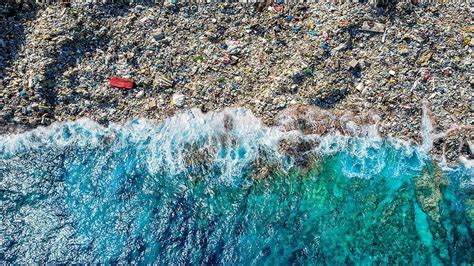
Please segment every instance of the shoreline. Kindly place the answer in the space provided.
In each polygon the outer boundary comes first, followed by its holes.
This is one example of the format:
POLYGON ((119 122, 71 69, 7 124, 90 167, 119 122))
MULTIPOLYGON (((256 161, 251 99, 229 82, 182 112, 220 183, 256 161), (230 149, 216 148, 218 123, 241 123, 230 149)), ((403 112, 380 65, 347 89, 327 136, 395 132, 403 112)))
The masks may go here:
POLYGON ((470 148, 474 142, 472 107, 468 104, 474 102, 472 63, 473 20, 468 6, 410 6, 400 3, 392 13, 362 5, 281 5, 279 11, 274 5, 261 12, 253 5, 236 4, 158 7, 117 5, 105 6, 96 5, 67 7, 53 6, 36 10, 24 10, 0 20, 6 31, 0 34, 0 51, 5 53, 0 69, 0 133, 19 127, 27 130, 58 121, 72 120, 87 117, 102 124, 128 121, 132 116, 160 121, 192 107, 211 112, 236 105, 248 109, 266 125, 271 127, 278 113, 291 106, 306 105, 341 114, 349 112, 362 117, 370 113, 380 117, 379 128, 381 135, 421 143, 422 99, 428 99, 432 107, 431 119, 435 120, 433 132, 448 132, 453 125, 471 127, 463 132, 452 132, 434 144, 434 153, 448 152, 448 162, 456 161, 460 154, 472 159, 470 148), (132 79, 136 83, 132 90, 112 88, 107 84, 113 75, 132 79))
MULTIPOLYGON (((472 149, 466 155, 459 151, 457 153, 453 150, 448 150, 440 144, 439 139, 447 139, 446 142, 454 140, 449 138, 449 134, 454 131, 473 130, 473 128, 453 128, 445 132, 434 132, 430 114, 429 106, 425 106, 423 117, 419 117, 422 121, 422 126, 426 132, 419 132, 423 139, 420 143, 416 141, 384 136, 381 134, 377 127, 378 121, 373 118, 356 118, 349 116, 338 116, 327 111, 316 109, 310 106, 293 106, 282 111, 276 118, 276 123, 269 125, 263 122, 260 118, 255 116, 252 111, 241 107, 231 107, 220 110, 212 111, 203 113, 200 109, 193 108, 166 118, 161 121, 138 117, 129 119, 121 122, 111 122, 105 125, 86 117, 80 118, 76 120, 60 121, 56 121, 49 125, 45 126, 39 126, 35 128, 11 128, 11 131, 3 132, 0 131, 0 137, 24 134, 38 129, 45 130, 60 126, 65 123, 74 123, 80 120, 85 120, 97 124, 105 129, 109 128, 111 123, 116 127, 121 127, 129 125, 132 121, 143 120, 158 125, 165 123, 170 123, 173 119, 186 114, 199 114, 204 116, 229 115, 235 112, 235 110, 242 110, 250 112, 251 116, 258 120, 262 126, 270 130, 275 130, 281 134, 290 134, 280 140, 284 146, 290 144, 298 146, 301 144, 304 146, 314 138, 324 138, 328 136, 371 139, 376 138, 402 143, 417 149, 423 150, 426 154, 431 156, 431 160, 435 161, 448 168, 463 165, 467 168, 473 167, 472 149)), ((223 126, 227 129, 231 129, 234 125, 233 118, 229 116, 228 119, 224 119, 223 126)), ((293 151, 298 153, 305 151, 293 151)))

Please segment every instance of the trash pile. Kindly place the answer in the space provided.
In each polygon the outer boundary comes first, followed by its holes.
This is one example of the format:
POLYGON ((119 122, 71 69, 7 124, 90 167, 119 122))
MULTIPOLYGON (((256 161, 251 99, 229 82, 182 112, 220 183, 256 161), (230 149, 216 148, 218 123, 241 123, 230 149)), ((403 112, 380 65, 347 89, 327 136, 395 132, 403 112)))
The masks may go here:
MULTIPOLYGON (((288 106, 302 104, 361 114, 373 113, 379 117, 380 130, 383 135, 419 141, 422 99, 427 98, 433 109, 433 116, 439 129, 448 129, 453 125, 473 125, 474 79, 472 64, 474 37, 472 7, 460 4, 422 6, 400 3, 390 12, 357 3, 338 5, 327 3, 286 5, 276 3, 263 9, 258 5, 235 3, 214 3, 198 5, 124 5, 74 4, 68 7, 52 5, 42 9, 22 10, 0 15, 0 27, 7 30, 0 33, 0 123, 2 133, 18 127, 32 128, 54 122, 89 117, 103 124, 139 117, 161 120, 180 110, 199 107, 203 112, 231 106, 242 106, 251 110, 267 124, 272 124, 275 115, 288 106)), ((470 156, 474 133, 461 131, 449 149, 461 151, 470 156)))

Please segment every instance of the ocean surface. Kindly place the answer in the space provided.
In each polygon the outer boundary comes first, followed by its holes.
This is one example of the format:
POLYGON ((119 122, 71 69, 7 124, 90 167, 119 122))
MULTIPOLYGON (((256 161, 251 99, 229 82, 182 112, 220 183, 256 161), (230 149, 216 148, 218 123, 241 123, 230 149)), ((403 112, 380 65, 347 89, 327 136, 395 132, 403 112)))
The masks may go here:
POLYGON ((400 264, 474 264, 474 169, 466 166, 442 166, 427 155, 425 147, 368 134, 362 137, 351 137, 334 134, 323 136, 303 136, 295 132, 285 132, 264 125, 248 111, 241 109, 229 109, 222 112, 203 114, 193 110, 160 123, 139 119, 103 127, 89 120, 59 123, 20 134, 0 136, 0 195, 2 218, 0 222, 0 261, 11 263, 73 263, 100 262, 104 263, 255 264, 400 264))

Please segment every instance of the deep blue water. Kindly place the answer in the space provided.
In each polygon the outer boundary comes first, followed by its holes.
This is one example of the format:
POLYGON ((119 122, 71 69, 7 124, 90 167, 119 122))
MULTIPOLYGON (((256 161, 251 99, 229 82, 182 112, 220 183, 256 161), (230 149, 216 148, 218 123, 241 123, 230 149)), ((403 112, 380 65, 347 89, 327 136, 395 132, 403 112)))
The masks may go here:
POLYGON ((86 120, 65 123, 17 135, 0 137, 0 195, 2 216, 0 246, 0 261, 15 263, 49 262, 54 263, 114 262, 224 264, 282 264, 355 263, 474 264, 473 229, 474 209, 473 170, 460 166, 444 170, 418 147, 390 139, 329 136, 317 139, 304 154, 288 154, 280 148, 281 141, 291 135, 264 126, 246 110, 237 110, 209 115, 187 113, 157 124, 144 120, 135 120, 124 125, 115 125, 105 128, 86 120), (233 124, 231 128, 225 126, 226 116, 232 118, 233 124))

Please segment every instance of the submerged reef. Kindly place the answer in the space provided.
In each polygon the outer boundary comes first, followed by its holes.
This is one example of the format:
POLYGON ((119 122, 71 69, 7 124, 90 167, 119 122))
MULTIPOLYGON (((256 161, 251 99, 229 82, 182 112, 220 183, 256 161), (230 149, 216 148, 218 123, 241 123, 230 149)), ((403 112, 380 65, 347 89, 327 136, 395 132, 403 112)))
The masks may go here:
POLYGON ((0 178, 2 222, 0 248, 1 260, 10 263, 84 263, 89 262, 120 263, 260 264, 357 263, 474 264, 473 228, 474 210, 473 169, 467 165, 446 166, 433 159, 423 147, 379 136, 368 125, 366 133, 343 134, 335 131, 319 134, 299 129, 265 126, 246 109, 227 109, 221 112, 204 114, 194 110, 170 118, 159 124, 146 120, 133 120, 124 125, 114 124, 104 127, 88 120, 60 123, 20 134, 0 136, 0 178))

